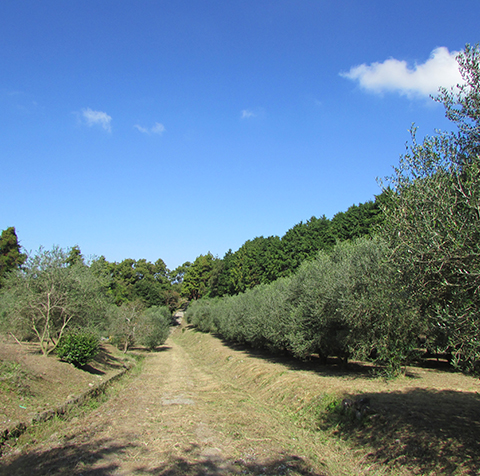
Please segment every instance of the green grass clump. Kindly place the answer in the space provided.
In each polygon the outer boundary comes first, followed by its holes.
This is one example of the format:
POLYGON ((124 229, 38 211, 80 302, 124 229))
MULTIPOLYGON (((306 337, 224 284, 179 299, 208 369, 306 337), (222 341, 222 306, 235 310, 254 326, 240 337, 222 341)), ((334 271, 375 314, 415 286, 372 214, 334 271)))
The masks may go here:
POLYGON ((0 361, 0 389, 7 392, 13 392, 21 396, 32 396, 32 392, 28 383, 29 377, 25 371, 21 367, 19 363, 8 361, 0 361))

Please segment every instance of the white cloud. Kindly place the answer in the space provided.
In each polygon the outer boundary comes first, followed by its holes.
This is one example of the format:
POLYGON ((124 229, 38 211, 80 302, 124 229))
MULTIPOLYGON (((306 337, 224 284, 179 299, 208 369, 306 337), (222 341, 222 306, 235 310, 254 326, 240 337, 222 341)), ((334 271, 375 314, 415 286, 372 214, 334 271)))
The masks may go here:
POLYGON ((143 133, 147 133, 149 132, 148 129, 141 126, 137 124, 135 124, 134 127, 135 128, 139 131, 143 133))
POLYGON ((150 129, 152 133, 162 135, 165 130, 165 128, 163 125, 163 124, 156 122, 154 126, 150 129))
POLYGON ((87 108, 82 110, 82 115, 88 126, 92 126, 97 125, 101 126, 105 131, 111 132, 111 123, 112 117, 104 112, 100 111, 95 111, 89 108, 87 108))
POLYGON ((165 128, 163 124, 156 122, 155 121, 155 125, 149 129, 139 125, 138 124, 134 125, 134 129, 135 127, 139 132, 147 134, 153 133, 154 134, 162 135, 165 130, 165 128))
POLYGON ((449 52, 446 47, 440 47, 433 50, 429 59, 424 64, 415 64, 413 68, 408 66, 407 62, 391 58, 381 63, 364 64, 353 67, 346 73, 340 73, 344 77, 359 82, 360 86, 368 91, 379 93, 391 91, 410 96, 418 95, 427 96, 438 92, 439 87, 449 88, 463 82, 458 68, 458 64, 455 58, 458 52, 449 52))
POLYGON ((250 110, 245 109, 241 111, 241 118, 243 119, 247 119, 252 117, 256 117, 257 114, 254 112, 250 110))

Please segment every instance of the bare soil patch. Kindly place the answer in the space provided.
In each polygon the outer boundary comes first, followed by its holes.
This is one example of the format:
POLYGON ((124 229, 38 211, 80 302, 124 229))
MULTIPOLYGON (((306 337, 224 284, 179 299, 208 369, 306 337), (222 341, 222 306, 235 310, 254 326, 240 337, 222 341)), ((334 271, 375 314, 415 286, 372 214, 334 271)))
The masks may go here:
POLYGON ((227 345, 214 337, 178 327, 162 349, 145 357, 141 374, 124 377, 110 398, 91 411, 57 423, 40 438, 25 438, 2 457, 0 475, 197 475, 264 475, 459 474, 479 474, 480 414, 479 379, 435 369, 410 368, 408 376, 389 381, 370 378, 366 368, 355 363, 347 373, 333 366, 303 365, 289 359, 271 357, 239 347, 227 345), (369 414, 359 420, 339 412, 334 404, 347 396, 370 398, 369 414))

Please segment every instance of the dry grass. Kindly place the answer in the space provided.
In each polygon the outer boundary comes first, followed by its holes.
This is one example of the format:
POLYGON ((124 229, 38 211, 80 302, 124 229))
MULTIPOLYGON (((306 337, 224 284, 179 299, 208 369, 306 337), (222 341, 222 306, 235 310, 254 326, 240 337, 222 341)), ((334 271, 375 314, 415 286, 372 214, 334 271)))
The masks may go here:
POLYGON ((210 336, 188 330, 177 337, 188 352, 231 385, 249 394, 251 399, 265 406, 265 411, 278 412, 295 424, 296 430, 290 433, 301 434, 303 452, 313 458, 318 457, 319 448, 332 473, 337 466, 341 475, 350 467, 353 474, 463 474, 477 474, 480 470, 480 384, 478 379, 453 372, 446 368, 407 368, 407 375, 388 381, 372 377, 370 366, 353 363, 347 372, 334 365, 322 366, 312 362, 303 364, 288 358, 276 357, 239 346, 230 346, 210 336), (370 400, 369 413, 357 420, 354 413, 341 411, 341 402, 346 397, 358 398, 359 395, 370 400))
MULTIPOLYGON (((4 460, 6 471, 0 474, 31 474, 31 468, 38 468, 38 474, 91 474, 219 475, 363 475, 454 475, 479 474, 480 440, 479 383, 477 379, 443 369, 427 368, 409 368, 406 376, 388 381, 372 377, 370 366, 354 362, 346 372, 336 365, 320 366, 314 361, 303 364, 288 358, 277 357, 228 344, 214 337, 188 329, 178 328, 161 351, 145 357, 145 370, 115 385, 108 401, 92 402, 71 415, 68 423, 57 419, 32 428, 4 460), (353 399, 363 396, 370 399, 370 411, 357 419, 355 412, 345 411, 338 405, 347 395, 353 399)), ((28 353, 17 362, 22 366, 10 367, 10 383, 26 380, 28 384, 22 392, 41 392, 34 379, 46 382, 52 398, 53 389, 63 394, 72 391, 62 388, 69 378, 82 379, 68 384, 86 388, 96 373, 69 374, 75 367, 47 358, 55 368, 54 373, 43 375, 35 365, 45 363, 44 356, 28 353)), ((94 365, 108 365, 112 357, 105 356, 94 365)))

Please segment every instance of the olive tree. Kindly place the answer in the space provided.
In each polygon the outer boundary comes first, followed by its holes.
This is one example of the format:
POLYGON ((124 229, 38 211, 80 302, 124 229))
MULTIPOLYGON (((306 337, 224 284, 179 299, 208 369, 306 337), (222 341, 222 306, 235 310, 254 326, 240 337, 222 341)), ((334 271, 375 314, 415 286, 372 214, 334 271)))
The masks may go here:
POLYGON ((378 237, 364 237, 351 242, 339 242, 330 253, 320 252, 315 260, 305 262, 292 277, 287 290, 288 299, 291 309, 290 315, 291 323, 290 330, 286 332, 293 355, 304 358, 316 352, 324 358, 330 355, 338 356, 346 362, 349 357, 362 360, 374 358, 377 363, 387 367, 390 374, 396 374, 409 359, 418 334, 423 329, 414 308, 407 303, 402 285, 397 280, 395 271, 388 261, 391 252, 386 242, 378 237))
POLYGON ((141 314, 144 310, 144 305, 141 301, 137 300, 136 301, 124 303, 118 307, 112 308, 109 320, 110 322, 110 341, 125 353, 135 342, 136 332, 141 314))
POLYGON ((145 310, 139 318, 137 333, 138 343, 145 346, 150 350, 154 350, 158 346, 164 344, 169 335, 172 322, 172 316, 170 310, 165 306, 154 306, 145 310))
POLYGON ((104 321, 107 305, 102 291, 101 284, 88 267, 80 263, 67 265, 68 253, 57 247, 49 251, 41 248, 36 255, 29 257, 21 270, 9 274, 2 289, 0 299, 2 303, 2 317, 4 330, 24 337, 29 335, 36 338, 44 355, 50 354, 58 345, 66 329, 74 327, 96 327, 104 321))
POLYGON ((471 370, 480 359, 480 319, 478 312, 480 300, 480 53, 478 45, 474 47, 467 45, 457 58, 464 83, 449 90, 443 88, 435 99, 445 105, 446 115, 456 127, 452 132, 438 132, 432 137, 427 137, 421 142, 417 141, 415 127, 412 131, 412 140, 394 173, 386 182, 389 199, 385 201, 385 219, 384 232, 394 249, 393 260, 408 289, 408 294, 420 309, 427 324, 430 345, 451 352, 455 364, 471 370))
POLYGON ((144 304, 138 300, 136 301, 122 304, 122 306, 113 309, 110 318, 110 336, 111 342, 126 353, 131 346, 137 344, 142 345, 151 350, 158 346, 163 344, 169 335, 172 318, 170 310, 165 306, 155 306, 145 309, 144 304))

